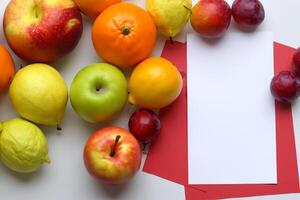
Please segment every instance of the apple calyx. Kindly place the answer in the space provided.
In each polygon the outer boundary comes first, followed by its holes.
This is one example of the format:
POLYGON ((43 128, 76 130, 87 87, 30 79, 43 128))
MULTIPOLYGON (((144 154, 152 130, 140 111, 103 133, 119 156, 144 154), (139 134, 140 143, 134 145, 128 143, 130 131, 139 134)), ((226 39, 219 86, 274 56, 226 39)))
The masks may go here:
POLYGON ((96 90, 98 93, 101 89, 101 86, 96 86, 96 90))
POLYGON ((95 91, 96 89, 96 93, 98 93, 98 94, 103 92, 104 90, 105 92, 105 88, 101 86, 97 85, 95 91))
POLYGON ((126 36, 130 34, 130 28, 126 25, 125 25, 122 30, 122 34, 126 36))
POLYGON ((116 147, 121 137, 120 135, 117 135, 115 139, 115 142, 113 148, 111 149, 110 156, 113 157, 114 157, 114 156, 116 152, 115 153, 116 147))

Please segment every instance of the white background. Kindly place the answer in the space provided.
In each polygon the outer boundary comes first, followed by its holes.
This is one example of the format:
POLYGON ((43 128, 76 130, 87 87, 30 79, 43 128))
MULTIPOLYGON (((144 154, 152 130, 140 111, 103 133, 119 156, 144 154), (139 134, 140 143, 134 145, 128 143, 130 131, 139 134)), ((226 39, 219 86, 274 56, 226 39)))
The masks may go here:
MULTIPOLYGON (((52 160, 52 164, 43 166, 38 172, 28 175, 20 175, 9 170, 0 163, 0 199, 23 200, 48 200, 52 199, 61 200, 122 200, 138 200, 142 199, 147 200, 163 200, 167 199, 178 200, 183 200, 185 195, 183 186, 162 179, 158 177, 141 172, 129 183, 123 186, 113 187, 105 186, 94 180, 85 170, 82 159, 82 152, 85 142, 91 133, 100 127, 104 126, 104 124, 92 125, 81 120, 74 112, 69 103, 65 113, 65 118, 62 125, 63 131, 58 133, 54 127, 41 127, 46 134, 49 144, 49 153, 52 160)), ((300 46, 300 29, 298 21, 300 18, 299 6, 300 8, 300 1, 294 0, 262 0, 266 11, 266 19, 260 30, 273 30, 276 41, 295 47, 300 46)), ((69 86, 74 76, 81 68, 90 63, 100 62, 92 46, 90 37, 91 21, 84 17, 84 32, 81 41, 75 50, 70 54, 54 64, 63 75, 69 86)), ((18 116, 13 110, 10 105, 7 94, 0 97, 0 120, 4 120, 18 116)), ((129 117, 135 108, 128 105, 118 120, 106 123, 112 125, 116 125, 127 128, 127 122, 129 117)), ((300 126, 300 104, 296 103, 293 108, 296 134, 296 138, 299 142, 300 126)), ((296 194, 273 197, 268 197, 265 199, 300 199, 300 195, 296 194)), ((4 11, 9 0, 0 0, 0 21, 2 21, 4 11)), ((160 37, 153 55, 160 55, 162 48, 164 39, 160 37)), ((3 34, 2 27, 0 27, 0 43, 7 45, 3 34)), ((144 0, 129 0, 144 7, 144 0)), ((175 39, 185 42, 185 34, 183 33, 175 39)), ((13 55, 17 68, 22 62, 13 55)), ((234 25, 229 30, 236 31, 234 25)), ((300 141, 297 146, 300 151, 300 141)), ((257 196, 252 199, 258 199, 257 196)))
POLYGON ((205 40, 201 39, 197 33, 189 33, 187 37, 187 62, 188 68, 187 72, 188 98, 188 168, 189 184, 264 184, 277 183, 276 135, 275 126, 275 109, 274 100, 269 91, 269 84, 274 74, 273 33, 257 31, 250 34, 241 32, 228 32, 223 38, 213 45, 205 40))

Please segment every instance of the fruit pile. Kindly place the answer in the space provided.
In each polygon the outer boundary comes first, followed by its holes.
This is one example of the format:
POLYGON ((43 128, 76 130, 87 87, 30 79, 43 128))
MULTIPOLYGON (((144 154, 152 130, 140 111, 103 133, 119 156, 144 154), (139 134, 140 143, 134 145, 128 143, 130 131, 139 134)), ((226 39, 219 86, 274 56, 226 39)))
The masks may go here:
POLYGON ((282 71, 278 74, 274 76, 271 82, 270 88, 273 96, 277 101, 282 103, 285 104, 290 104, 292 103, 299 97, 300 93, 300 48, 298 48, 293 57, 291 63, 292 61, 293 70, 291 71, 282 71))
POLYGON ((265 17, 265 12, 263 6, 259 0, 235 0, 233 3, 231 9, 226 1, 222 0, 200 0, 192 9, 191 20, 191 24, 195 31, 199 33, 202 36, 208 38, 214 38, 222 36, 226 31, 229 27, 231 20, 231 15, 238 26, 238 27, 246 31, 253 30, 262 23, 265 17))
POLYGON ((181 33, 190 18, 192 27, 203 37, 213 38, 222 36, 228 28, 232 15, 237 24, 242 27, 255 28, 264 20, 264 10, 262 4, 257 0, 236 0, 231 7, 223 0, 200 0, 193 8, 191 0, 177 0, 169 1, 147 0, 145 10, 133 4, 116 0, 13 0, 7 5, 4 15, 3 28, 6 39, 10 47, 17 56, 30 63, 16 72, 12 58, 6 49, 0 45, 0 93, 9 89, 10 102, 16 111, 23 119, 11 119, 0 124, 0 157, 6 166, 15 171, 24 173, 36 171, 42 163, 50 163, 47 141, 42 131, 34 124, 56 126, 58 130, 62 129, 61 124, 69 95, 72 107, 79 117, 88 122, 95 123, 111 120, 119 116, 128 102, 138 108, 131 116, 128 123, 129 131, 113 126, 103 127, 91 135, 87 141, 84 150, 84 163, 90 174, 106 183, 124 183, 135 175, 141 164, 141 144, 147 144, 156 139, 160 132, 160 121, 156 111, 173 103, 180 95, 183 85, 183 81, 180 73, 175 65, 166 59, 159 57, 149 58, 157 42, 157 30, 168 39, 172 41, 174 37, 181 33), (93 22, 91 37, 95 51, 106 62, 90 64, 84 67, 77 73, 72 82, 69 90, 63 78, 57 70, 49 64, 64 56, 75 48, 81 37, 83 30, 82 17, 80 11, 91 18, 93 22), (123 73, 124 69, 132 71, 128 82, 123 73))

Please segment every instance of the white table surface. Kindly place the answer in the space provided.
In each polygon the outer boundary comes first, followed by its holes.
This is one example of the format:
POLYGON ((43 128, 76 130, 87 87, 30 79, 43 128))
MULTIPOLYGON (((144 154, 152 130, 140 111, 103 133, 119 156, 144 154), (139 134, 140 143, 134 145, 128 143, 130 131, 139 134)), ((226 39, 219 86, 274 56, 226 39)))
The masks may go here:
MULTIPOLYGON (((181 200, 185 199, 184 187, 174 183, 152 175, 140 171, 132 181, 125 185, 112 187, 102 185, 91 177, 86 171, 83 163, 82 154, 83 148, 86 141, 90 134, 97 129, 105 125, 115 125, 126 128, 129 117, 135 108, 128 105, 122 114, 117 120, 106 123, 94 125, 83 121, 77 116, 68 103, 62 125, 63 131, 59 133, 54 127, 48 127, 40 126, 46 134, 49 144, 49 152, 52 162, 50 165, 45 165, 36 172, 32 174, 24 175, 15 173, 0 164, 0 199, 21 200, 88 200, 154 200, 152 199, 161 200, 169 199, 176 200, 181 200)), ((300 44, 300 27, 298 22, 300 18, 300 1, 294 0, 262 0, 265 7, 266 15, 265 23, 257 30, 272 30, 274 33, 274 40, 281 43, 297 48, 300 44)), ((88 18, 84 17, 84 31, 80 43, 74 51, 54 64, 62 74, 69 86, 76 73, 83 67, 90 63, 95 63, 100 61, 94 50, 90 36, 92 22, 88 18)), ((9 102, 7 93, 0 97, 0 120, 4 120, 18 116, 12 108, 9 102)), ((293 112, 298 154, 298 158, 300 154, 300 101, 293 106, 293 112)), ((283 195, 247 198, 248 199, 300 199, 300 194, 291 194, 287 195, 283 195)), ((164 38, 160 36, 153 55, 159 56, 163 46, 164 38)), ((1 0, 0 4, 1 22, 5 8, 9 0, 1 0)), ((7 45, 3 34, 3 30, 1 25, 0 38, 0 43, 7 45)), ((144 7, 145 3, 144 0, 127 0, 144 7)), ((182 42, 186 40, 184 33, 174 39, 182 42)), ((23 62, 12 53, 17 67, 23 62)), ((233 24, 228 31, 237 31, 233 24)), ((232 0, 227 0, 230 4, 232 0)))

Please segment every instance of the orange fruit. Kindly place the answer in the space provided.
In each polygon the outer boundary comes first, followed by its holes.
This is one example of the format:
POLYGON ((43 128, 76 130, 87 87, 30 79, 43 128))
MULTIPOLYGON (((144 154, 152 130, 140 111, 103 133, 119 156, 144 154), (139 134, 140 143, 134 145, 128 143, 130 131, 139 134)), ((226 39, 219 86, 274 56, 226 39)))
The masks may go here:
POLYGON ((77 5, 81 11, 81 12, 90 17, 94 18, 98 16, 102 11, 113 4, 121 2, 121 0, 74 0, 74 1, 77 5))
POLYGON ((149 14, 141 8, 131 3, 122 2, 113 5, 104 10, 96 19, 93 25, 92 32, 92 38, 93 44, 98 55, 104 59, 105 61, 121 68, 130 68, 150 56, 155 46, 157 36, 155 23, 149 14))
POLYGON ((10 54, 4 46, 0 44, 0 94, 7 90, 13 77, 15 72, 14 63, 10 54))
POLYGON ((183 82, 182 77, 180 73, 176 67, 168 60, 161 57, 157 57, 153 58, 149 58, 140 63, 133 71, 129 83, 129 87, 130 91, 129 98, 129 102, 134 105, 137 105, 144 108, 155 109, 159 109, 167 106, 174 102, 180 94, 183 86, 183 82))

